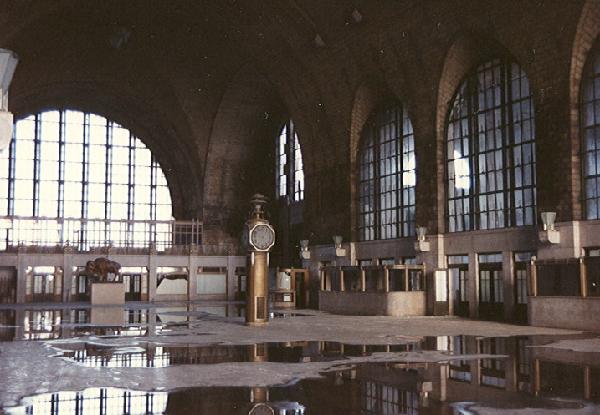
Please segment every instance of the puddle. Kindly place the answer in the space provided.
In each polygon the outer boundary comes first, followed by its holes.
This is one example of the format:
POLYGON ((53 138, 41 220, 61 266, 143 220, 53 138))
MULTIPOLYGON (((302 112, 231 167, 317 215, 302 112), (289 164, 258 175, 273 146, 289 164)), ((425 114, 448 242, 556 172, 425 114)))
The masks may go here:
MULTIPOLYGON (((480 408, 496 408, 494 413, 512 414, 516 409, 535 408, 536 414, 550 413, 557 414, 564 410, 583 410, 590 414, 600 410, 600 384, 569 383, 571 376, 564 377, 565 371, 583 381, 586 368, 557 364, 544 368, 540 383, 530 382, 527 388, 521 390, 514 388, 514 384, 503 387, 490 387, 477 382, 466 382, 448 377, 448 364, 359 364, 344 369, 326 373, 320 378, 303 380, 290 386, 262 387, 210 387, 188 388, 171 391, 137 391, 113 388, 92 388, 77 392, 69 391, 41 394, 23 399, 19 407, 5 408, 8 414, 124 414, 283 414, 287 415, 316 414, 478 414, 480 408)), ((473 360, 473 369, 480 367, 481 361, 473 360)))
MULTIPOLYGON (((59 357, 90 367, 132 367, 161 368, 175 365, 262 362, 298 363, 340 361, 352 358, 369 357, 376 353, 398 353, 417 352, 410 359, 419 358, 418 352, 435 351, 450 357, 462 355, 483 355, 500 356, 481 359, 480 382, 488 386, 499 387, 506 387, 506 376, 501 376, 507 369, 506 356, 519 360, 519 368, 524 367, 532 351, 529 345, 542 345, 549 341, 538 338, 532 339, 526 337, 508 338, 481 338, 470 336, 441 336, 439 337, 426 337, 421 340, 395 345, 360 345, 323 341, 270 342, 246 345, 210 344, 201 345, 180 343, 164 344, 152 342, 135 342, 132 347, 117 346, 91 341, 54 345, 64 351, 59 357)), ((449 365, 449 376, 454 379, 469 382, 473 380, 473 373, 470 360, 454 358, 449 365)), ((548 349, 543 348, 535 353, 547 353, 548 349)), ((386 356, 388 361, 395 356, 386 356)), ((402 360, 400 354, 397 359, 402 360)))

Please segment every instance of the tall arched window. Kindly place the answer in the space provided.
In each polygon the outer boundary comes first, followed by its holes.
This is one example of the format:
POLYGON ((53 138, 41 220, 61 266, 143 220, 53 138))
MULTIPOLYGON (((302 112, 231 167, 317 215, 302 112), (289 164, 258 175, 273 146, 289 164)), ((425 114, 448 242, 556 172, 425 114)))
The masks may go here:
POLYGON ((583 169, 584 179, 585 210, 587 219, 600 219, 600 41, 596 45, 587 60, 584 70, 581 99, 581 101, 583 143, 582 147, 583 151, 584 167, 583 169))
MULTIPOLYGON (((114 221, 156 221, 172 219, 171 199, 166 180, 161 168, 149 149, 127 129, 99 115, 69 110, 54 110, 31 115, 16 122, 13 140, 9 149, 0 153, 0 216, 47 218, 70 218, 79 219, 77 232, 79 241, 84 241, 86 232, 106 233, 106 240, 115 240, 134 245, 138 237, 147 238, 146 233, 156 231, 154 227, 141 226, 133 228, 131 223, 117 227, 114 221), (94 222, 94 229, 86 225, 86 220, 105 220, 94 222), (127 232, 127 237, 111 235, 117 232, 127 232)), ((59 240, 57 236, 48 236, 48 243, 59 240)))
POLYGON ((416 177, 413 128, 406 110, 402 105, 395 104, 378 110, 364 126, 359 156, 359 233, 361 240, 387 239, 411 236, 415 234, 415 193, 416 177))
POLYGON ((304 178, 302 154, 296 131, 293 123, 290 119, 282 128, 277 140, 276 149, 277 149, 276 166, 276 193, 277 197, 293 196, 293 201, 300 201, 304 199, 304 178))
POLYGON ((448 228, 450 232, 480 229, 491 229, 535 224, 535 212, 536 201, 535 158, 535 130, 533 101, 527 76, 518 64, 495 59, 478 66, 461 84, 454 99, 449 115, 447 128, 448 228))

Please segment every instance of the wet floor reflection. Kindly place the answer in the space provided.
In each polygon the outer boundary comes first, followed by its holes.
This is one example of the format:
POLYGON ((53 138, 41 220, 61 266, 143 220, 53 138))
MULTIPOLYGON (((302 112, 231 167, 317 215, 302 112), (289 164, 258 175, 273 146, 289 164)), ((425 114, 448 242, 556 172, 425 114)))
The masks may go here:
MULTIPOLYGON (((27 340, 52 340, 86 336, 116 337, 161 336, 182 336, 186 334, 175 329, 189 329, 198 321, 223 318, 240 318, 244 316, 245 305, 237 303, 227 303, 212 305, 201 305, 193 304, 175 307, 161 307, 146 309, 125 309, 117 307, 30 309, 0 309, 0 341, 27 340)), ((271 311, 271 318, 307 317, 311 315, 286 311, 271 311)))
MULTIPOLYGON (((600 400, 599 367, 586 367, 556 362, 541 362, 535 359, 530 361, 530 371, 538 371, 526 388, 517 387, 517 376, 510 376, 505 370, 503 386, 484 384, 481 376, 475 376, 469 381, 451 378, 449 364, 415 363, 358 364, 325 374, 323 378, 303 380, 292 386, 243 388, 223 387, 181 389, 169 392, 137 392, 111 388, 94 388, 79 392, 63 392, 42 394, 24 400, 21 407, 11 409, 9 413, 46 414, 122 414, 162 413, 185 414, 350 414, 470 414, 478 407, 502 408, 507 414, 518 408, 535 408, 552 410, 556 414, 561 409, 575 409, 589 406, 591 413, 600 408, 597 404, 600 400)), ((481 372, 486 366, 480 359, 469 362, 469 370, 473 373, 481 372)), ((516 364, 508 359, 506 367, 516 364)))
POLYGON ((144 343, 130 347, 113 347, 87 342, 55 345, 66 351, 59 356, 90 367, 137 367, 158 368, 183 364, 214 364, 228 362, 273 362, 296 363, 318 362, 344 360, 350 357, 368 356, 377 352, 402 352, 423 350, 427 345, 427 341, 400 345, 352 345, 335 342, 313 341, 303 341, 305 342, 263 343, 248 345, 189 345, 144 343))

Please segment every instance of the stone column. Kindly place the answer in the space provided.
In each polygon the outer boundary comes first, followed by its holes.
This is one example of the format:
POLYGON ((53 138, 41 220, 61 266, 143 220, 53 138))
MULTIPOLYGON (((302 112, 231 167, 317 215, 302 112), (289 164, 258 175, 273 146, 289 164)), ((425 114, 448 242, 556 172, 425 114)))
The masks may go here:
POLYGON ((157 282, 157 268, 156 264, 157 260, 157 253, 155 249, 150 249, 150 252, 148 258, 147 274, 148 282, 148 301, 153 302, 156 296, 157 282))
POLYGON ((235 300, 236 289, 237 283, 237 277, 235 273, 236 265, 234 261, 234 257, 228 255, 227 260, 227 276, 226 274, 227 281, 226 288, 227 286, 227 291, 226 295, 228 300, 231 301, 235 300))
POLYGON ((17 276, 16 299, 16 303, 24 303, 26 295, 27 275, 27 256, 24 247, 19 246, 17 252, 17 276))
POLYGON ((515 272, 514 255, 509 251, 505 251, 503 254, 503 261, 502 265, 503 279, 504 312, 504 319, 511 322, 514 318, 515 302, 515 279, 514 281, 515 272))
POLYGON ((66 245, 63 252, 63 276, 62 299, 63 302, 70 302, 70 295, 73 282, 74 275, 73 268, 73 255, 74 251, 72 247, 66 245))
POLYGON ((479 313, 478 307, 479 299, 479 267, 478 258, 476 253, 471 253, 469 256, 469 270, 468 275, 469 281, 467 293, 468 298, 469 302, 469 314, 470 318, 477 318, 479 313))
POLYGON ((198 252, 197 246, 192 246, 188 258, 188 301, 194 300, 198 298, 197 289, 197 271, 200 264, 198 260, 198 252))

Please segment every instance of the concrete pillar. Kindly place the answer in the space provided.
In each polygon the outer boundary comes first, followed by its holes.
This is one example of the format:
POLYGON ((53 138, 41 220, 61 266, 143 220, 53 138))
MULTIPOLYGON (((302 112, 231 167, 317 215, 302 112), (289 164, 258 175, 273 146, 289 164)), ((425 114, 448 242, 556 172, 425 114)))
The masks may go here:
POLYGON ((472 318, 477 318, 479 313, 478 307, 479 297, 479 270, 478 257, 477 253, 471 253, 469 256, 469 273, 468 271, 469 282, 467 292, 468 297, 469 301, 469 316, 472 318))
POLYGON ((583 386, 584 384, 583 398, 586 400, 591 400, 592 394, 592 388, 591 371, 590 366, 585 366, 584 369, 584 373, 583 386))
POLYGON ((157 260, 156 252, 151 250, 148 259, 147 273, 148 277, 148 301, 153 302, 156 296, 157 282, 157 268, 156 264, 157 260))
POLYGON ((27 275, 27 264, 25 251, 19 246, 17 253, 17 276, 16 299, 16 303, 24 303, 26 295, 27 275))
POLYGON ((339 268, 339 273, 338 273, 340 281, 340 291, 345 291, 344 273, 343 269, 339 268))
POLYGON ((231 301, 235 300, 235 296, 237 284, 237 277, 235 273, 236 266, 233 260, 234 258, 228 255, 227 260, 227 285, 226 283, 227 291, 227 300, 231 301))
POLYGON ((65 247, 63 254, 63 276, 62 299, 63 302, 70 302, 70 295, 73 282, 74 275, 73 268, 74 264, 73 257, 73 248, 69 247, 65 247))
POLYGON ((456 288, 454 285, 454 279, 450 269, 447 269, 447 273, 448 295, 448 315, 452 316, 456 314, 455 313, 454 307, 457 300, 456 295, 456 288))
POLYGON ((517 348, 517 340, 514 338, 507 338, 506 341, 506 352, 509 357, 505 359, 505 377, 506 391, 513 392, 518 391, 518 375, 517 373, 518 369, 516 356, 518 351, 517 348))
POLYGON ((194 254, 190 254, 188 258, 188 301, 194 300, 198 298, 197 289, 197 275, 198 267, 201 265, 198 256, 194 254))
POLYGON ((14 339, 17 340, 23 340, 24 336, 24 321, 26 310, 19 308, 15 310, 15 335, 14 339))
POLYGON ((584 256, 579 258, 580 282, 580 293, 581 297, 587 297, 588 293, 587 292, 587 278, 586 265, 584 260, 584 256))
POLYGON ((503 276, 503 286, 504 308, 504 319, 507 321, 511 321, 514 319, 515 313, 514 314, 516 300, 515 295, 515 269, 514 256, 511 251, 503 251, 503 258, 502 268, 503 276))
POLYGON ((383 287, 385 292, 389 292, 389 270, 386 266, 384 269, 384 276, 383 287))
POLYGON ((361 291, 364 292, 366 291, 366 271, 363 269, 362 268, 360 272, 361 282, 361 291))
MULTIPOLYGON (((481 363, 480 358, 476 360, 471 360, 469 361, 471 372, 471 383, 476 385, 480 385, 480 367, 481 363)), ((466 354, 474 353, 475 355, 480 353, 479 347, 479 343, 474 336, 470 336, 466 338, 466 354)))

